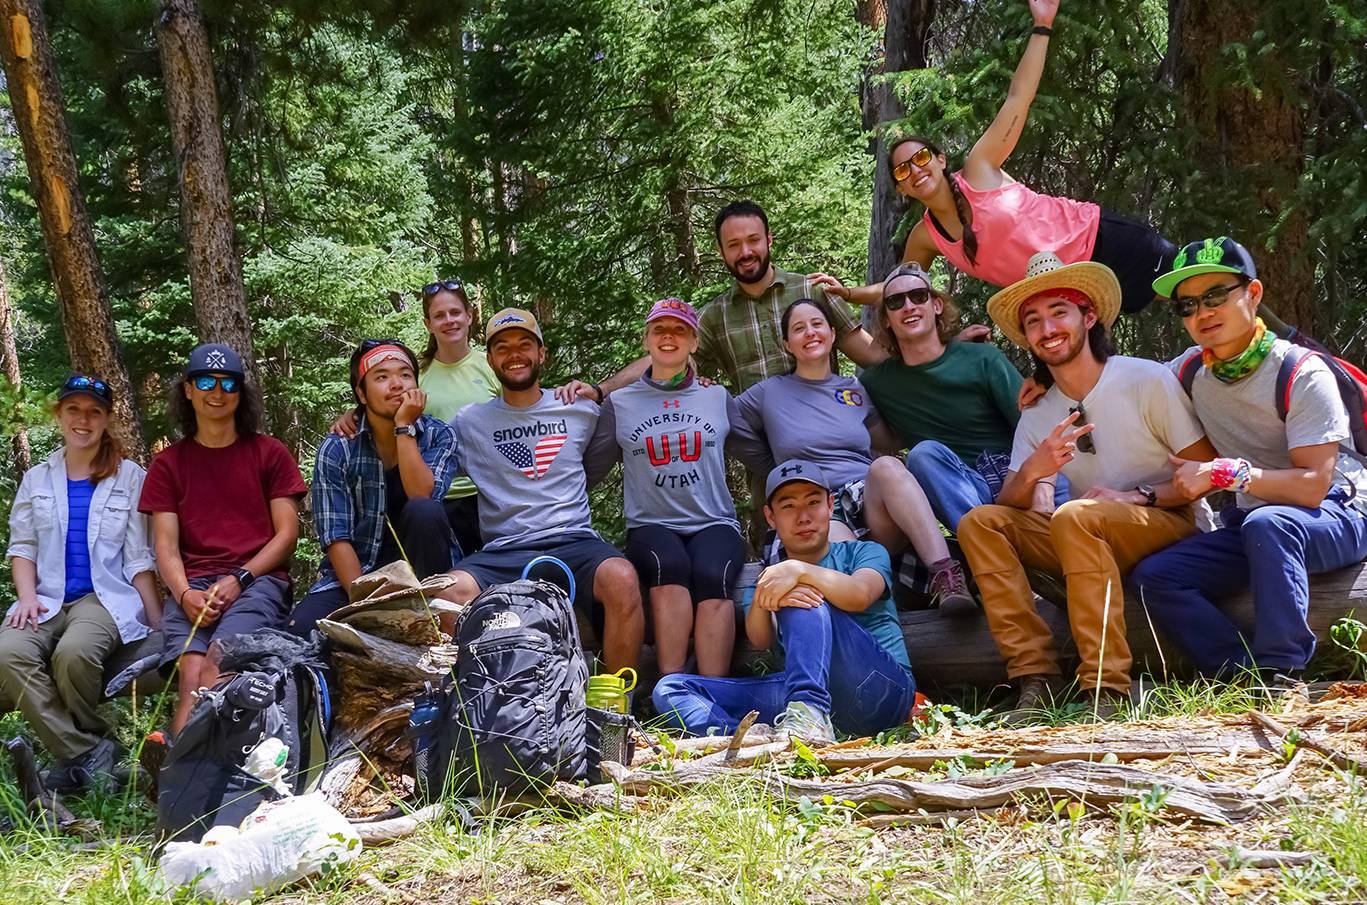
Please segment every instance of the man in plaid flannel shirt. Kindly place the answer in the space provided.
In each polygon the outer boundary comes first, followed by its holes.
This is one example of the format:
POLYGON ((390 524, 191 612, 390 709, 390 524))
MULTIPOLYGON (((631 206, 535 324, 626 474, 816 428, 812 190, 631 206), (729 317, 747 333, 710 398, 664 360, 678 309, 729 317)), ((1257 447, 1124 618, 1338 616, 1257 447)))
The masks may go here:
POLYGON ((442 503, 458 465, 456 434, 445 422, 424 413, 426 395, 417 385, 418 362, 414 353, 398 340, 364 340, 351 357, 351 385, 362 410, 358 431, 350 439, 330 434, 318 447, 311 489, 312 513, 319 540, 325 554, 318 579, 291 615, 289 630, 307 636, 319 620, 348 603, 347 588, 354 579, 400 558, 408 560, 419 579, 448 570, 461 556, 442 503))

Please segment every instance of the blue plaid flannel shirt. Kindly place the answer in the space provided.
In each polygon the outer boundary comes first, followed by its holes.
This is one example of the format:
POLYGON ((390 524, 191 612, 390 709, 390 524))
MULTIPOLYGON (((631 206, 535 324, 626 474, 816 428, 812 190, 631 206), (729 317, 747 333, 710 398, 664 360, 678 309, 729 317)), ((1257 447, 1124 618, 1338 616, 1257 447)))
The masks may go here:
MULTIPOLYGON (((364 573, 374 570, 387 526, 385 470, 374 444, 367 420, 362 416, 357 434, 350 440, 330 434, 318 448, 310 491, 313 519, 319 542, 324 551, 319 580, 309 590, 316 591, 337 587, 340 583, 326 554, 327 547, 340 540, 351 541, 364 573)), ((454 430, 437 418, 423 414, 416 423, 419 450, 434 475, 433 499, 443 499, 458 469, 457 439, 454 430)), ((459 555, 453 539, 453 556, 459 555)))

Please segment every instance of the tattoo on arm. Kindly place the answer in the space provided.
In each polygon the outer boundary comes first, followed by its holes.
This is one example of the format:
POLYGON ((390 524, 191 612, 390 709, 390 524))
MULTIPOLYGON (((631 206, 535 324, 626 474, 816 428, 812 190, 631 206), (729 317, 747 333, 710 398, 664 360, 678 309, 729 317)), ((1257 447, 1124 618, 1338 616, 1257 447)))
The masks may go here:
POLYGON ((1007 144, 1011 142, 1016 130, 1017 125, 1019 121, 1019 114, 1013 116, 1012 120, 1007 130, 1003 133, 1002 142, 1003 144, 1007 144))

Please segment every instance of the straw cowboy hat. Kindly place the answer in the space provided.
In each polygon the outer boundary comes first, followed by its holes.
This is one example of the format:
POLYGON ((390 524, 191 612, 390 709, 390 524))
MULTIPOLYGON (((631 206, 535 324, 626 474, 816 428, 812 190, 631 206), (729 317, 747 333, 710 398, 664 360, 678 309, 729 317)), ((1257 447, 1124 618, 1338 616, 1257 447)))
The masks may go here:
POLYGON ((1054 289, 1066 288, 1081 291, 1091 299, 1099 321, 1109 328, 1119 314, 1122 292, 1118 280, 1112 270, 1104 265, 1090 261, 1065 265, 1053 251, 1039 251, 1028 260, 1025 278, 994 294, 987 303, 987 312, 1001 332, 1015 344, 1028 350, 1029 344, 1021 327, 1019 311, 1021 305, 1039 293, 1054 289))

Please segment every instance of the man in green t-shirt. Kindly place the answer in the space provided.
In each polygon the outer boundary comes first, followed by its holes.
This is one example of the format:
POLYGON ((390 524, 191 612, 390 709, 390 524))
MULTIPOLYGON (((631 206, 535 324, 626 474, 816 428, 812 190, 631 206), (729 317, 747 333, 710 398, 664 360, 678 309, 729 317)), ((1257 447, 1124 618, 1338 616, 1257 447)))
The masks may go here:
MULTIPOLYGON (((958 312, 950 298, 936 291, 917 263, 899 265, 883 283, 882 302, 877 311, 878 337, 891 357, 864 372, 860 378, 886 423, 911 448, 905 463, 924 491, 938 519, 953 532, 961 519, 972 507, 993 502, 1005 473, 1019 412, 1016 398, 1023 378, 995 344, 951 341, 957 326, 958 312)), ((1066 484, 1058 500, 1067 499, 1066 484)))

